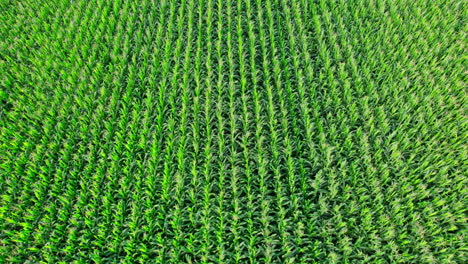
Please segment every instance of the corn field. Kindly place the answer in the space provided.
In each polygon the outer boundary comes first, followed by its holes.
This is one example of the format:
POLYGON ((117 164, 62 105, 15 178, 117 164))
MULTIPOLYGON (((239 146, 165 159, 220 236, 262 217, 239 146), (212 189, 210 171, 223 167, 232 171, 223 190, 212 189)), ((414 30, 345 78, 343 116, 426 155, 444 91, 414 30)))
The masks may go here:
POLYGON ((0 263, 388 263, 467 263, 467 216, 468 134, 466 74, 467 1, 452 0, 152 0, 1 0, 0 11, 0 263))

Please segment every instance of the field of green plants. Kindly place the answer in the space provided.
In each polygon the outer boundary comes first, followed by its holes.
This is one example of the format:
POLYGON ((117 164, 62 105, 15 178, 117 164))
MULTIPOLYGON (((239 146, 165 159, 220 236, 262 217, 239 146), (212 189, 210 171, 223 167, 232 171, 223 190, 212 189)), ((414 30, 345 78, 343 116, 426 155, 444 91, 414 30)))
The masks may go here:
POLYGON ((134 0, 0 0, 0 263, 397 263, 467 263, 467 217, 468 134, 466 74, 467 1, 454 0, 134 0))

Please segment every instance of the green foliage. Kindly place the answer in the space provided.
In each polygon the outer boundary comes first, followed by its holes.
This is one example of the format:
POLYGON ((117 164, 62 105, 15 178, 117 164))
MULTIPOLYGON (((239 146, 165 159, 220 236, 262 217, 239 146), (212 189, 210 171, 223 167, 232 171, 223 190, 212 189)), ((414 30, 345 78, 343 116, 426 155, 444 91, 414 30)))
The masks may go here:
POLYGON ((340 0, 202 0, 120 1, 97 0, 5 1, 0 4, 0 263, 466 263, 466 192, 468 123, 466 119, 465 58, 465 5, 463 1, 421 0, 412 1, 340 0))

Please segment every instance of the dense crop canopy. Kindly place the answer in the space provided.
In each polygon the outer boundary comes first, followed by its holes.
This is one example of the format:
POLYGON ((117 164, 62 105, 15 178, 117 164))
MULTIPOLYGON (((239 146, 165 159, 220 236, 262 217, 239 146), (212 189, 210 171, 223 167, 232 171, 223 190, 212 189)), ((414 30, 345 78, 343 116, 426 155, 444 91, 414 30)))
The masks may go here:
POLYGON ((449 0, 178 0, 29 0, 1 0, 0 11, 0 263, 463 263, 466 259, 467 142, 468 138, 466 76, 466 1, 449 0))

